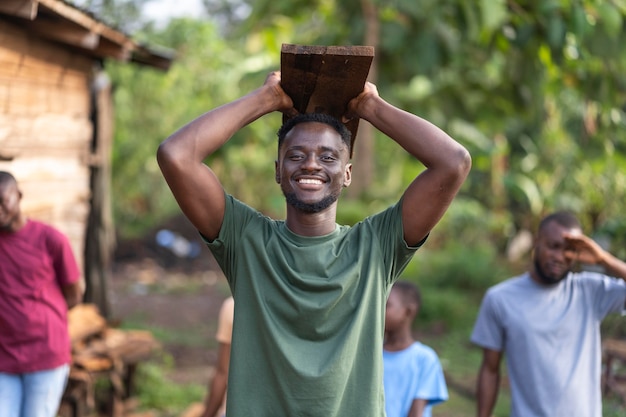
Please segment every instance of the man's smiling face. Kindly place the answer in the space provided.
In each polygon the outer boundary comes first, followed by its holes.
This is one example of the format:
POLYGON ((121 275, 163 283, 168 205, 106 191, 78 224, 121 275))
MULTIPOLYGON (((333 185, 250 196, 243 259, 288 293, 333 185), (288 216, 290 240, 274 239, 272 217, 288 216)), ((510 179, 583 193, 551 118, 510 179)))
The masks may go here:
POLYGON ((565 238, 565 233, 583 233, 579 228, 571 228, 565 227, 553 221, 541 228, 535 244, 533 255, 534 275, 538 281, 546 285, 553 285, 558 283, 565 279, 573 266, 573 260, 567 258, 565 254, 568 249, 567 242, 565 238))
POLYGON ((316 122, 305 122, 297 125, 287 134, 279 152, 279 157, 276 163, 276 180, 280 185, 288 204, 299 210, 309 213, 316 213, 324 210, 336 202, 343 188, 349 185, 351 181, 351 166, 348 162, 349 158, 349 151, 339 134, 330 126, 324 123, 316 122))

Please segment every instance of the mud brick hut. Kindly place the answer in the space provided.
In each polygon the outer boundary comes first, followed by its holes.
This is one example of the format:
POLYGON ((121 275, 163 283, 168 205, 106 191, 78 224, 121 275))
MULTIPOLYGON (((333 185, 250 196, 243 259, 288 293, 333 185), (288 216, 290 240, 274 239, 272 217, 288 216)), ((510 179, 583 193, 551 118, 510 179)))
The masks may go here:
POLYGON ((27 215, 54 225, 68 235, 83 270, 86 284, 86 301, 94 303, 107 315, 106 286, 110 255, 114 242, 109 200, 110 168, 110 155, 113 133, 113 109, 111 87, 102 64, 109 59, 167 70, 172 60, 171 55, 140 45, 120 31, 107 25, 89 13, 61 0, 0 0, 0 170, 10 171, 17 177, 24 195, 21 206, 27 215))

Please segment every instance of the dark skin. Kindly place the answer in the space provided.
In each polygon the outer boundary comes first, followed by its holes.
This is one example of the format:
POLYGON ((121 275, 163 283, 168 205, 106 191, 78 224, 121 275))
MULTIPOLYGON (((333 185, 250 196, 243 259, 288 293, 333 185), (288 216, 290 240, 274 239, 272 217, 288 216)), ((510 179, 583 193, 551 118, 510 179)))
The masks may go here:
MULTIPOLYGON (((302 126, 297 126, 287 134, 276 162, 276 180, 284 193, 293 192, 297 198, 305 203, 313 203, 322 199, 328 195, 338 196, 342 189, 350 185, 352 165, 348 163, 349 153, 347 146, 341 140, 339 134, 327 125, 322 123, 303 123, 302 126)), ((286 223, 290 230, 301 235, 323 235, 331 232, 335 229, 336 202, 327 210, 323 210, 318 213, 310 213, 299 210, 291 205, 287 205, 286 223)))
MULTIPOLYGON (((237 131, 265 114, 280 112, 293 116, 297 113, 290 98, 280 87, 280 72, 271 72, 263 86, 239 99, 209 111, 181 128, 159 146, 157 157, 162 172, 174 196, 185 215, 206 238, 213 240, 218 236, 224 218, 225 200, 222 184, 211 169, 203 162, 233 136, 237 131)), ((438 128, 427 121, 397 108, 380 98, 374 84, 367 83, 363 91, 349 103, 346 119, 358 117, 368 121, 424 164, 427 168, 405 189, 402 210, 404 238, 408 245, 415 246, 428 234, 444 214, 469 172, 471 161, 468 151, 438 128)), ((291 189, 304 200, 313 201, 351 183, 351 170, 347 149, 337 133, 331 127, 314 123, 304 123, 294 127, 281 147, 276 164, 276 179, 283 188, 291 189), (288 153, 295 149, 302 150, 303 157, 296 160, 288 153), (313 184, 302 180, 308 178, 325 178, 321 184, 313 184), (336 159, 331 163, 324 158, 330 150, 336 159)), ((321 236, 332 232, 335 228, 337 201, 318 213, 310 213, 288 206, 285 222, 291 231, 304 236, 321 236)))
MULTIPOLYGON (((579 228, 566 228, 555 222, 549 222, 539 233, 535 241, 532 266, 529 272, 532 279, 540 285, 547 286, 554 285, 565 279, 576 262, 602 266, 608 275, 626 280, 626 263, 622 261, 603 249, 592 239, 584 235, 579 228)), ((499 390, 501 361, 503 356, 503 352, 483 348, 483 358, 479 373, 477 385, 477 412, 478 417, 490 417, 495 405, 499 390)))
MULTIPOLYGON (((21 211, 20 203, 22 198, 22 194, 18 188, 17 183, 11 180, 0 182, 0 238, 2 238, 2 233, 15 233, 24 227, 27 223, 27 219, 21 211)), ((80 281, 73 284, 63 286, 61 290, 66 301, 69 310, 82 301, 83 291, 82 283, 80 281)))
MULTIPOLYGON (((385 327, 384 350, 394 352, 400 351, 406 349, 415 342, 412 334, 411 327, 419 309, 418 305, 410 303, 406 303, 397 288, 392 288, 386 304, 385 321, 385 327)), ((424 409, 427 404, 427 399, 414 399, 407 417, 422 417, 424 409)))
MULTIPOLYGON (((218 238, 225 214, 225 196, 221 182, 204 161, 221 147, 240 129, 266 114, 277 112, 292 116, 297 114, 291 99, 280 86, 280 72, 271 72, 261 87, 234 101, 209 111, 182 127, 163 142, 157 152, 157 159, 163 175, 182 211, 195 227, 209 240, 218 238)), ((366 120, 427 167, 405 190, 401 209, 404 239, 408 246, 415 246, 422 241, 441 218, 459 190, 471 167, 471 159, 466 149, 430 122, 392 106, 380 97, 374 84, 366 83, 362 92, 349 102, 345 120, 357 117, 366 120)), ((313 237, 327 235, 335 230, 338 197, 343 188, 349 186, 352 180, 352 166, 349 161, 349 150, 334 127, 318 122, 307 122, 296 125, 287 134, 279 150, 275 164, 275 179, 286 196, 286 226, 297 235, 313 237), (304 207, 318 206, 325 201, 330 203, 319 210, 313 211, 304 207)))

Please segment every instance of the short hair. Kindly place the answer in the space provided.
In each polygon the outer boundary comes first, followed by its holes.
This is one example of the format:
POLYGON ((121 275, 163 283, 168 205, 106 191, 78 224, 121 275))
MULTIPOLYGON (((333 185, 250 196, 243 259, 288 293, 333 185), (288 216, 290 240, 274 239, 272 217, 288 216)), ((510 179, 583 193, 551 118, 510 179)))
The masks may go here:
POLYGON ((421 305, 421 294, 418 286, 410 281, 400 280, 396 281, 392 289, 398 290, 400 295, 402 299, 403 304, 408 305, 414 304, 418 309, 421 305))
POLYGON ((324 123, 335 129, 340 134, 342 141, 347 145, 349 156, 351 153, 351 131, 338 119, 330 115, 322 113, 303 113, 286 120, 277 132, 278 140, 278 149, 279 151, 286 136, 295 126, 301 123, 312 122, 324 123))
POLYGON ((0 171, 0 184, 12 183, 17 184, 17 181, 14 176, 10 173, 6 171, 0 171))
POLYGON ((578 219, 572 212, 568 211, 559 211, 548 215, 542 219, 539 225, 539 233, 549 224, 554 222, 563 227, 571 229, 575 228, 582 229, 581 223, 578 219))

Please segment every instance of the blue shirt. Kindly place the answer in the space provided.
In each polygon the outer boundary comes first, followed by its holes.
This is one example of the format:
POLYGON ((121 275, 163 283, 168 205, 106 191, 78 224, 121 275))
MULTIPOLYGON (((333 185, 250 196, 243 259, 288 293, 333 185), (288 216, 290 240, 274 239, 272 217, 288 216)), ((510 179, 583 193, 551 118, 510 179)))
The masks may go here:
POLYGON ((383 350, 384 376, 385 408, 387 417, 406 417, 414 400, 419 399, 427 400, 427 404, 422 417, 430 417, 432 406, 448 400, 448 393, 442 368, 436 352, 431 348, 416 341, 406 349, 394 352, 383 350))

